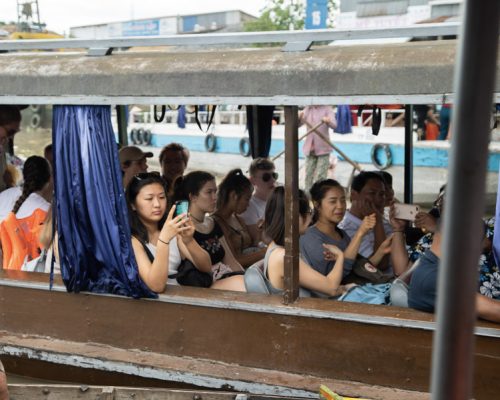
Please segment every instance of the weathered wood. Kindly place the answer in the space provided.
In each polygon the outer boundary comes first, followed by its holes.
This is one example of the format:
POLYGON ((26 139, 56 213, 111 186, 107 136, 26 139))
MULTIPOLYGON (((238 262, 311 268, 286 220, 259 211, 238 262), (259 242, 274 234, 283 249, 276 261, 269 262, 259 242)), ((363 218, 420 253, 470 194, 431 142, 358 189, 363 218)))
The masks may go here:
MULTIPOLYGON (((400 44, 344 47, 326 46, 315 47, 307 52, 282 52, 277 49, 242 49, 207 51, 129 52, 106 57, 89 57, 84 53, 0 53, 0 103, 107 104, 218 104, 297 105, 320 104, 359 104, 392 102, 392 104, 441 103, 444 95, 453 93, 452 83, 456 45, 455 41, 435 41, 400 44)), ((495 93, 500 93, 500 79, 497 80, 495 93)), ((500 67, 496 74, 500 78, 500 67)))
MULTIPOLYGON (((6 368, 17 374, 34 371, 50 373, 52 366, 66 365, 71 374, 65 378, 73 382, 78 371, 86 368, 157 380, 190 383, 215 388, 228 384, 239 390, 268 394, 316 392, 320 383, 329 382, 346 394, 377 398, 389 398, 386 391, 394 389, 424 391, 428 390, 431 347, 434 327, 433 316, 407 309, 311 299, 302 299, 288 306, 283 305, 279 296, 248 295, 204 289, 171 287, 157 300, 135 300, 116 296, 87 294, 69 294, 62 291, 47 291, 47 282, 34 287, 23 281, 1 278, 28 275, 1 272, 0 277, 0 354, 10 355, 4 359, 6 368), (28 357, 44 366, 38 369, 23 363, 28 357)), ((494 324, 478 323, 476 335, 476 376, 475 398, 493 398, 500 388, 496 373, 500 365, 500 329, 494 324)), ((64 368, 55 375, 59 378, 65 375, 64 368)), ((41 280, 43 274, 33 274, 41 280)))
POLYGON ((298 298, 299 290, 299 216, 298 187, 299 183, 298 174, 298 108, 287 106, 285 110, 285 200, 284 220, 285 228, 284 286, 285 287, 284 298, 284 303, 289 304, 293 302, 298 298))

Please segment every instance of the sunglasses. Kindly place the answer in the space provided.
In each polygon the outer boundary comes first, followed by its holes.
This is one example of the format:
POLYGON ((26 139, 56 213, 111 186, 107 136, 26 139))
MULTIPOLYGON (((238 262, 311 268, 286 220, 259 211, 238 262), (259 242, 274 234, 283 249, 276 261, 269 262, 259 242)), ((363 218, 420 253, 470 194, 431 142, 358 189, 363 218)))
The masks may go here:
POLYGON ((275 172, 269 173, 271 172, 267 172, 262 174, 262 181, 264 182, 268 182, 272 179, 271 178, 275 180, 276 182, 277 178, 278 180, 279 174, 275 172))
POLYGON ((160 173, 156 171, 152 172, 146 172, 140 173, 135 175, 134 178, 135 179, 139 181, 150 178, 156 177, 160 177, 160 173))

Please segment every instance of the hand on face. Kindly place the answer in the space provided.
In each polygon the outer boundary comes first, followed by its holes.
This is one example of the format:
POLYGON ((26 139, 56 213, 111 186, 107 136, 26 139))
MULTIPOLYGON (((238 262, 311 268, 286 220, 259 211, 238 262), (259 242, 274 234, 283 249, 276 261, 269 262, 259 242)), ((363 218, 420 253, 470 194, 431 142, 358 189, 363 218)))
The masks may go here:
POLYGON ((176 206, 174 205, 171 209, 160 233, 159 239, 164 242, 168 242, 172 239, 178 234, 182 234, 182 233, 191 229, 191 227, 187 226, 187 222, 189 222, 189 219, 185 213, 175 217, 173 216, 175 211, 176 206))

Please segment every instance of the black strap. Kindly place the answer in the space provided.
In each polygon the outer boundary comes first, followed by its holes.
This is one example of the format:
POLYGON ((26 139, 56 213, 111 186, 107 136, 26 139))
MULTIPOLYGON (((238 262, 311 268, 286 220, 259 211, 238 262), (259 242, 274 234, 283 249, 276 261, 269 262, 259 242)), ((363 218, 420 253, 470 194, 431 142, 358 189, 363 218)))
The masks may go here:
MULTIPOLYGON (((216 105, 213 105, 212 108, 210 116, 207 127, 205 131, 207 134, 211 124, 212 124, 216 109, 216 105)), ((198 111, 199 113, 199 106, 197 105, 195 105, 195 119, 198 126, 201 131, 203 131, 201 124, 199 120, 198 111)))
MULTIPOLYGON (((150 250, 147 246, 146 243, 141 240, 139 240, 139 241, 143 247, 150 262, 153 263, 154 261, 154 257, 150 250)), ((168 275, 168 278, 171 279, 175 279, 177 276, 177 272, 176 274, 172 274, 168 275)))
POLYGON ((164 105, 161 106, 161 111, 160 116, 158 116, 157 111, 157 105, 154 105, 154 118, 155 122, 160 123, 164 120, 166 112, 166 106, 164 105))

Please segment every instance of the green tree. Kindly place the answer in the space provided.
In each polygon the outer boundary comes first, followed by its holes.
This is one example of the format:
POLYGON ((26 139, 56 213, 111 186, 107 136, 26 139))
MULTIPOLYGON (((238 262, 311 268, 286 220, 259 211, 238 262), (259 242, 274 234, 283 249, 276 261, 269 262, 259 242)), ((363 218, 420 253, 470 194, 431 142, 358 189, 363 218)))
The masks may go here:
MULTIPOLYGON (((306 11, 306 0, 268 0, 266 5, 261 11, 260 17, 256 20, 245 23, 245 31, 259 31, 294 30, 299 30, 304 28, 306 11)), ((328 23, 331 28, 333 22, 332 17, 337 9, 337 0, 329 0, 329 14, 328 23)))

